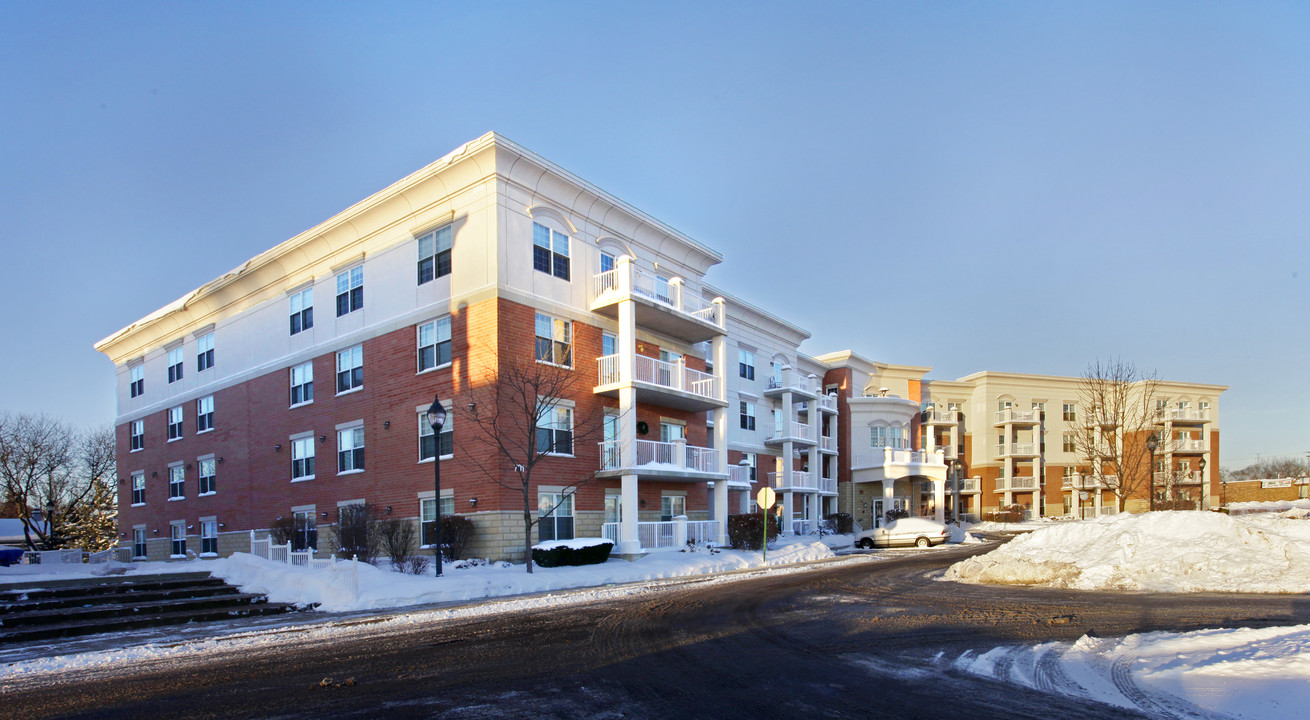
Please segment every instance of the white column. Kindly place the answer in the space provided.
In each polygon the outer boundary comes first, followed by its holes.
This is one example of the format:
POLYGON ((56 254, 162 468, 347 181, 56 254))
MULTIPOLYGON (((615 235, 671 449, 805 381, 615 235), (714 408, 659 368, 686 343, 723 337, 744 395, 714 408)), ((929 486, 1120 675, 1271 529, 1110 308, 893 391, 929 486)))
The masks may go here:
MULTIPOLYGON (((726 336, 720 335, 711 339, 711 358, 718 389, 718 399, 726 400, 727 371, 728 365, 727 357, 726 336)), ((712 412, 714 423, 714 446, 719 454, 721 466, 725 473, 729 469, 727 452, 728 442, 729 408, 715 408, 712 412)), ((724 482, 715 482, 714 495, 714 519, 718 524, 718 532, 714 542, 719 545, 727 545, 728 485, 724 482)))
MULTIPOLYGON (((618 304, 618 360, 622 385, 619 391, 619 428, 620 466, 626 470, 635 466, 636 412, 635 390, 631 384, 634 377, 636 350, 635 309, 631 296, 633 271, 632 258, 625 255, 618 258, 616 268, 620 295, 623 299, 618 304)), ((638 497, 638 480, 635 474, 628 473, 621 476, 621 516, 618 551, 622 555, 638 554, 642 551, 638 531, 639 508, 638 497)))
MULTIPOLYGON (((794 445, 791 441, 785 441, 783 445, 781 475, 783 479, 782 487, 787 489, 782 495, 782 515, 781 534, 792 535, 792 523, 793 501, 791 489, 793 485, 794 445)), ((781 394, 782 403, 781 414, 781 436, 786 437, 791 436, 794 413, 792 393, 784 389, 790 387, 791 369, 789 365, 781 365, 779 381, 784 390, 781 394)))
MULTIPOLYGON (((813 486, 822 487, 822 472, 819 448, 822 426, 822 415, 818 408, 818 403, 817 399, 808 403, 808 414, 811 436, 815 443, 808 450, 808 460, 813 486)), ((823 496, 816 494, 813 502, 809 503, 807 519, 815 526, 822 520, 822 512, 823 496)), ((821 393, 822 389, 817 387, 817 379, 814 374, 810 374, 807 379, 811 389, 821 393)))
MULTIPOLYGON (((893 506, 894 490, 894 486, 895 480, 889 478, 883 480, 882 484, 883 488, 884 506, 884 516, 886 511, 891 510, 893 506)), ((873 518, 875 527, 882 525, 884 521, 884 517, 878 516, 873 518)))
MULTIPOLYGON (((945 510, 944 506, 945 500, 945 480, 933 479, 935 513, 934 518, 938 522, 944 522, 945 516, 945 510)), ((958 516, 958 508, 957 510, 957 518, 958 516)))

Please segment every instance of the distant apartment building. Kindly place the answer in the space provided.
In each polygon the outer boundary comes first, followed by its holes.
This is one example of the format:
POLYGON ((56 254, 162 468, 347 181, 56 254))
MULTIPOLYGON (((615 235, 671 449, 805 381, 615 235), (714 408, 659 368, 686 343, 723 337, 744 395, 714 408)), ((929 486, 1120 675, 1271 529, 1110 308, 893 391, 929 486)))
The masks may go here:
MULTIPOLYGON (((811 356, 799 351, 809 332, 705 282, 706 271, 724 260, 717 252, 521 146, 489 133, 96 344, 117 365, 121 543, 137 558, 162 559, 244 552, 281 517, 294 521, 293 545, 328 550, 321 533, 343 507, 369 503, 386 516, 411 519, 430 543, 435 513, 464 515, 476 524, 473 555, 522 559, 522 501, 505 462, 497 479, 470 469, 496 466, 495 449, 471 432, 469 410, 454 403, 480 383, 477 370, 527 360, 576 373, 579 383, 536 429, 552 445, 530 490, 540 522, 533 540, 605 535, 626 555, 669 546, 679 525, 695 540, 725 541, 727 515, 754 509, 754 492, 767 483, 779 492, 785 532, 810 533, 828 513, 848 512, 870 527, 892 510, 939 518, 1015 504, 1046 514, 1083 514, 1108 505, 1096 488, 1110 473, 1083 468, 1061 444, 1061 434, 1077 426, 1076 379, 983 372, 955 381, 927 380, 928 367, 879 364, 849 352, 811 356), (451 412, 438 436, 423 415, 435 394, 451 412), (576 421, 600 417, 596 437, 575 441, 576 421), (442 463, 442 497, 433 497, 433 462, 442 463)), ((1218 386, 1170 384, 1170 405, 1160 407, 1160 473, 1208 507, 1218 455, 1218 386)))

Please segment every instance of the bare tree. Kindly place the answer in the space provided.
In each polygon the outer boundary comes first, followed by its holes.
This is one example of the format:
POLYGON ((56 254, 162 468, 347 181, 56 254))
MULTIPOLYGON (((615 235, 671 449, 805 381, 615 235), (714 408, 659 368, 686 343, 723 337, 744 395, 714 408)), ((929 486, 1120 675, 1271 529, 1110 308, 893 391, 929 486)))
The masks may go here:
POLYGON ((90 552, 97 552, 114 546, 117 542, 117 498, 116 443, 114 431, 110 426, 84 433, 75 439, 75 456, 76 464, 62 519, 56 518, 56 525, 68 546, 81 548, 90 552))
POLYGON ((17 414, 0 416, 0 480, 3 484, 5 500, 16 509, 24 525, 25 542, 29 549, 58 547, 59 525, 49 525, 46 508, 54 507, 56 522, 68 504, 68 495, 76 495, 72 490, 75 436, 72 430, 62 422, 43 415, 17 414), (34 510, 41 510, 38 514, 45 519, 38 521, 34 516, 34 510))
POLYGON ((1100 485, 1114 491, 1117 510, 1123 511, 1126 498, 1152 493, 1152 469, 1146 439, 1155 429, 1157 401, 1166 400, 1160 394, 1160 381, 1155 373, 1142 373, 1131 363, 1115 358, 1103 363, 1099 360, 1088 366, 1078 382, 1078 418, 1074 433, 1076 452, 1100 485))
MULTIPOLYGON (((470 428, 476 439, 471 451, 460 455, 463 462, 474 471, 502 488, 513 491, 521 497, 526 567, 528 574, 533 572, 531 529, 555 510, 534 519, 533 474, 542 463, 562 462, 551 455, 574 455, 574 448, 596 439, 604 431, 600 415, 581 415, 569 400, 584 390, 579 372, 571 368, 536 361, 530 357, 499 358, 495 367, 482 369, 459 399, 459 414, 468 421, 459 425, 470 428), (563 418, 572 413, 571 424, 563 418)), ((597 468, 567 476, 558 482, 565 497, 572 497, 578 488, 595 477, 597 468)))
POLYGON ((1228 475, 1228 479, 1233 481, 1240 480, 1268 479, 1292 477, 1304 477, 1310 474, 1310 461, 1295 457, 1273 457, 1260 459, 1255 463, 1236 471, 1220 470, 1228 475))

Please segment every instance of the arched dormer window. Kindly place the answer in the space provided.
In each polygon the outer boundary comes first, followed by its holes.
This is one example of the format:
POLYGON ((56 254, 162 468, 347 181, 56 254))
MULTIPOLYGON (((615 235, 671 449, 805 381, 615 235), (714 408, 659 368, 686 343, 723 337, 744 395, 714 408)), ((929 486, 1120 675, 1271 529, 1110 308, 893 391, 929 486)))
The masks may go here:
POLYGON ((536 205, 528 211, 533 220, 533 269, 567 281, 571 279, 572 235, 576 234, 575 228, 563 215, 551 209, 536 205))

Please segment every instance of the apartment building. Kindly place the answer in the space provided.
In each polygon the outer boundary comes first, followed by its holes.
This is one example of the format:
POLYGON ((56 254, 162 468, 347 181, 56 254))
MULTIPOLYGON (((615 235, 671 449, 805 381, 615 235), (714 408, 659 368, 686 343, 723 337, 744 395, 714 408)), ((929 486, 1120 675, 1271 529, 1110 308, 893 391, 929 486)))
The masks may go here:
MULTIPOLYGON (((706 272, 724 260, 719 253, 534 153, 491 132, 95 344, 117 368, 120 540, 137 558, 172 559, 242 552, 280 520, 294 525, 293 546, 329 549, 322 534, 345 509, 368 503, 384 516, 412 519, 431 542, 436 513, 468 516, 475 524, 475 556, 522 559, 522 496, 513 462, 475 431, 473 394, 515 362, 535 363, 576 377, 569 395, 546 399, 534 432, 551 453, 537 465, 529 493, 540 521, 531 540, 604 535, 630 556, 690 539, 723 542, 728 514, 753 510, 755 490, 767 483, 780 493, 785 533, 810 533, 827 513, 850 512, 867 528, 894 511, 936 517, 1017 503, 1048 514, 1071 507, 1063 469, 1077 464, 1046 444, 1070 425, 1052 414, 1070 399, 1073 379, 981 373, 950 382, 924 379, 930 368, 876 363, 848 351, 815 356, 800 352, 808 331, 705 282, 706 272), (437 433, 423 413, 436 395, 451 412, 437 433), (441 463, 442 495, 433 494, 433 463, 441 463)), ((1218 453, 1217 398, 1223 387, 1179 384, 1159 413, 1160 471, 1175 488, 1196 488, 1203 505, 1218 453)))

